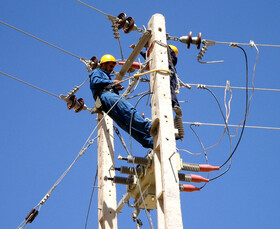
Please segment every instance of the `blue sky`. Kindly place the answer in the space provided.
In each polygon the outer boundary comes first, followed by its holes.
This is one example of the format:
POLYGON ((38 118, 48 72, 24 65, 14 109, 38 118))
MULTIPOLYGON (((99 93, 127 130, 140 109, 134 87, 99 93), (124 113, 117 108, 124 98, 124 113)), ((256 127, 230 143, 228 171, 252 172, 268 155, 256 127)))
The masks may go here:
MULTIPOLYGON (((23 220, 28 213, 44 196, 78 154, 96 124, 96 116, 87 112, 75 113, 66 109, 66 105, 63 101, 22 84, 0 74, 1 91, 0 168, 1 187, 0 192, 0 228, 16 228, 23 220)), ((190 193, 181 193, 182 212, 184 228, 278 228, 280 198, 279 193, 279 130, 250 129, 246 128, 239 146, 234 155, 231 168, 227 174, 205 186, 200 192, 190 193)), ((133 17, 138 27, 146 26, 153 14, 158 13, 165 15, 167 34, 178 37, 187 35, 192 30, 194 37, 201 31, 203 39, 242 43, 248 43, 251 39, 257 44, 280 44, 279 19, 280 2, 275 0, 261 1, 223 1, 219 0, 207 1, 99 1, 85 0, 85 2, 109 14, 117 16, 121 11, 133 17)), ((101 14, 73 0, 47 1, 24 0, 0 1, 1 20, 53 44, 80 57, 89 58, 94 55, 100 58, 103 54, 110 53, 118 59, 121 57, 117 40, 113 38, 111 23, 101 14)), ((81 84, 87 77, 85 66, 76 58, 16 31, 0 23, 1 58, 0 71, 6 73, 58 95, 67 93, 75 86, 81 84)), ((27 228, 80 228, 84 227, 93 182, 97 165, 97 146, 95 142, 80 159, 42 207, 38 216, 27 228)), ((224 60, 224 63, 203 65, 196 61, 199 50, 193 45, 189 50, 184 43, 169 41, 179 49, 177 71, 182 81, 186 83, 225 86, 227 79, 232 86, 245 87, 245 60, 242 51, 224 44, 217 44, 209 49, 202 60, 224 60)), ((223 120, 213 96, 205 90, 200 90, 193 86, 191 90, 181 89, 178 99, 189 101, 182 104, 184 121, 223 124, 223 120)), ((280 127, 279 109, 279 92, 263 91, 255 91, 251 104, 247 125, 254 126, 280 127)), ((278 73, 280 48, 259 47, 260 52, 254 82, 256 88, 280 88, 278 73)), ((229 124, 237 124, 243 120, 245 109, 245 90, 232 89, 233 94, 229 124)), ((229 137, 225 136, 220 144, 207 152, 210 164, 221 165, 230 155, 229 137)), ((201 126, 195 128, 205 147, 213 145, 218 141, 223 132, 223 127, 201 126)), ((196 137, 189 127, 185 125, 186 134, 183 142, 177 142, 177 147, 196 153, 201 152, 201 147, 196 137)), ((129 45, 137 42, 141 34, 134 32, 127 34, 120 32, 120 37, 125 59, 130 53, 129 45)), ((119 228, 135 228, 135 224, 131 219, 132 209, 126 206, 118 218, 119 228)), ((253 69, 256 58, 256 49, 248 46, 242 46, 248 55, 249 73, 249 86, 252 86, 253 69)), ((97 228, 97 192, 95 192, 87 228, 97 228)), ((88 82, 77 93, 90 108, 94 105, 88 82)), ((193 163, 205 163, 204 155, 194 156, 180 151, 183 161, 193 163)), ((137 142, 133 142, 133 153, 138 156, 144 156, 147 152, 137 142)), ((211 88, 219 100, 224 111, 224 89, 211 88)), ((143 99, 136 108, 141 112, 145 111, 148 117, 151 109, 147 105, 147 99, 143 99)), ((127 154, 116 137, 115 146, 115 156, 127 154)), ((144 224, 143 228, 150 228, 145 213, 141 212, 140 217, 144 224)), ((118 201, 125 192, 125 187, 117 185, 118 201)), ((142 83, 135 93, 147 90, 148 85, 142 83)), ((154 227, 156 228, 156 210, 151 212, 154 227)), ((128 146, 129 140, 127 133, 121 132, 128 146)), ((232 138, 233 146, 237 143, 238 137, 232 138)), ((116 166, 127 165, 122 162, 116 161, 116 166)), ((210 173, 212 179, 221 172, 210 173)), ((236 129, 230 128, 232 135, 236 129)), ((136 104, 137 98, 130 103, 136 104)))

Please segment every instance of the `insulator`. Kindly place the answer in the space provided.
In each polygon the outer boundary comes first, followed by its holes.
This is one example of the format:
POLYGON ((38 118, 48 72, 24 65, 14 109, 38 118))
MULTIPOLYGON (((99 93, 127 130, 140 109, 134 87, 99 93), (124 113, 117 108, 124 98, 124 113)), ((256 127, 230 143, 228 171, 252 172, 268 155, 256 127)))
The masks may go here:
POLYGON ((191 178, 192 179, 190 174, 185 174, 179 173, 178 176, 180 181, 191 182, 191 178))
POLYGON ((182 170, 184 170, 198 172, 200 171, 199 165, 198 164, 184 163, 183 162, 182 170))
POLYGON ((192 174, 184 174, 180 173, 178 174, 179 178, 180 181, 191 182, 199 183, 204 182, 209 182, 209 179, 207 179, 201 176, 192 174))
POLYGON ((93 56, 90 60, 92 61, 91 65, 91 69, 93 70, 97 68, 98 64, 98 58, 95 56, 93 56))
POLYGON ((115 183, 127 185, 130 185, 134 183, 134 178, 128 177, 122 177, 114 176, 114 178, 108 178, 106 179, 111 180, 115 183))
POLYGON ((36 216, 38 215, 39 211, 35 209, 32 209, 26 217, 25 219, 27 223, 32 223, 36 216))
MULTIPOLYGON (((120 169, 120 173, 125 174, 135 175, 135 171, 134 167, 121 166, 120 169)), ((139 175, 143 173, 143 171, 141 167, 137 167, 139 168, 136 168, 136 172, 138 176, 139 175)))
POLYGON ((209 172, 217 170, 221 169, 220 168, 219 166, 214 166, 207 164, 195 164, 187 163, 183 163, 182 170, 192 171, 197 172, 209 172))
POLYGON ((179 187, 180 191, 187 192, 200 191, 200 188, 196 187, 192 185, 179 184, 179 187))
POLYGON ((192 37, 192 32, 189 32, 188 36, 183 36, 178 39, 183 43, 186 43, 187 45, 188 50, 190 48, 190 44, 195 44, 197 47, 197 49, 200 49, 201 43, 202 42, 201 37, 201 33, 198 33, 198 36, 193 38, 192 37))
POLYGON ((174 121, 174 125, 177 130, 178 128, 178 133, 180 136, 184 136, 185 135, 182 119, 182 117, 181 117, 177 115, 176 114, 174 121))
POLYGON ((133 30, 134 26, 134 19, 132 17, 128 17, 126 21, 126 23, 124 27, 123 28, 123 32, 125 33, 129 33, 133 30))
POLYGON ((125 13, 120 13, 118 16, 119 21, 118 21, 117 25, 118 23, 118 29, 120 29, 124 27, 126 23, 127 17, 125 13))
POLYGON ((191 182, 199 183, 203 182, 207 182, 208 184, 209 181, 210 180, 198 175, 191 174, 191 182))
POLYGON ((216 171, 220 169, 220 167, 218 166, 214 166, 207 164, 201 164, 199 165, 200 169, 200 172, 207 172, 216 171))
POLYGON ((192 39, 191 35, 192 37, 192 32, 190 31, 188 35, 189 36, 183 36, 178 39, 183 43, 187 44, 187 47, 189 50, 190 46, 191 42, 192 44, 192 39))
POLYGON ((78 113, 84 108, 84 102, 83 98, 79 98, 77 101, 75 108, 74 106, 74 110, 77 114, 78 113))
POLYGON ((198 36, 194 38, 192 38, 192 44, 196 44, 198 50, 199 48, 200 50, 201 42, 202 42, 201 37, 201 33, 198 33, 198 36))
POLYGON ((75 104, 76 106, 77 99, 76 101, 76 96, 75 95, 71 95, 68 100, 69 100, 67 103, 67 107, 70 111, 73 107, 74 109, 75 104))
POLYGON ((127 158, 128 163, 134 163, 143 165, 147 165, 151 162, 146 158, 140 157, 132 157, 130 154, 127 158))

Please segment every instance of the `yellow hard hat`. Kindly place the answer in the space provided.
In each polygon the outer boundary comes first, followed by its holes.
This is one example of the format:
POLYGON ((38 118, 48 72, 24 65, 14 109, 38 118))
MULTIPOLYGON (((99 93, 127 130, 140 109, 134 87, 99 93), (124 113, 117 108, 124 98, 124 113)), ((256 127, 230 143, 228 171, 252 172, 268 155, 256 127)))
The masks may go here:
POLYGON ((107 62, 115 62, 115 64, 117 64, 116 61, 116 59, 114 58, 115 57, 109 54, 105 54, 105 55, 101 57, 100 62, 100 64, 107 62))
POLYGON ((176 56, 178 55, 178 51, 177 47, 173 45, 169 45, 170 48, 175 52, 176 56))

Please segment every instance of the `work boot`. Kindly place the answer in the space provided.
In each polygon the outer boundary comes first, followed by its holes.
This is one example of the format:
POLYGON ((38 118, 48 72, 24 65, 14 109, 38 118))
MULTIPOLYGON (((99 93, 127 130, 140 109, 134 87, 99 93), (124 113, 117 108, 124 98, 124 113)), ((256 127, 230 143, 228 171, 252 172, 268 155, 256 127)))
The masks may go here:
POLYGON ((157 118, 152 122, 150 130, 150 135, 154 137, 155 136, 157 135, 159 124, 159 118, 157 118))
POLYGON ((177 116, 182 117, 182 111, 180 107, 181 106, 175 105, 173 108, 173 109, 177 116))

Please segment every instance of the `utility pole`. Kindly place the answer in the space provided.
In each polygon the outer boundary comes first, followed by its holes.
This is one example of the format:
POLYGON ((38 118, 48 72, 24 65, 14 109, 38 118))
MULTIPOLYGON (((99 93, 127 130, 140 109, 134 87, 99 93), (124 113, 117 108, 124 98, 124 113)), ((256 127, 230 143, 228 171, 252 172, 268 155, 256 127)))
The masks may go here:
MULTIPOLYGON (((148 29, 142 37, 125 64, 121 70, 120 75, 116 78, 121 79, 146 43, 148 42, 150 47, 149 54, 150 62, 149 66, 151 70, 158 70, 150 75, 150 87, 153 94, 151 99, 152 109, 152 121, 158 120, 158 124, 155 128, 154 141, 154 147, 151 160, 153 163, 146 163, 146 173, 141 174, 141 188, 143 192, 143 198, 148 209, 152 209, 157 208, 158 229, 183 229, 178 172, 181 168, 179 168, 178 162, 180 158, 176 151, 176 146, 174 124, 170 88, 170 76, 166 71, 169 69, 165 22, 163 15, 154 14, 148 24, 148 29), (165 71, 158 71, 161 69, 165 71)), ((98 209, 99 229, 117 228, 117 214, 132 196, 135 200, 134 204, 139 208, 144 208, 138 187, 135 183, 128 185, 128 193, 123 197, 117 209, 116 202, 116 190, 115 185, 112 181, 115 175, 114 166, 114 150, 112 120, 107 116, 102 122, 98 130, 98 184, 99 188, 98 197, 98 209), (112 178, 104 181, 104 176, 112 178)), ((97 119, 100 120, 103 116, 99 114, 97 119)))
POLYGON ((102 120, 98 128, 98 182, 98 228, 101 229, 108 229, 106 228, 116 229, 118 228, 117 223, 117 217, 116 210, 117 206, 116 201, 116 186, 113 182, 109 181, 104 181, 104 176, 111 177, 115 176, 115 171, 111 168, 114 168, 114 150, 113 127, 113 121, 110 117, 106 115, 102 121, 103 115, 98 113, 98 124, 102 120))
MULTIPOLYGON (((155 175, 156 191, 157 209, 158 229, 169 228, 174 228, 178 229, 183 228, 181 208, 178 172, 177 164, 178 156, 176 152, 176 146, 172 107, 171 103, 170 82, 170 76, 165 72, 157 72, 150 75, 150 88, 153 93, 151 102, 152 106, 152 120, 159 119, 159 124, 156 136, 154 136, 154 163, 155 175)), ((150 69, 168 69, 168 55, 166 37, 165 19, 163 15, 159 14, 153 15, 148 24, 148 29, 152 31, 152 37, 150 40, 149 44, 151 48, 150 53, 151 62, 150 63, 150 69)))

